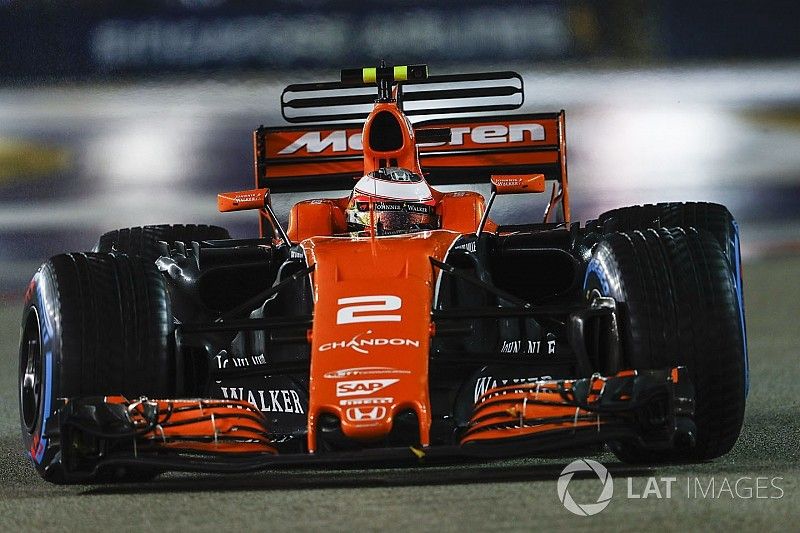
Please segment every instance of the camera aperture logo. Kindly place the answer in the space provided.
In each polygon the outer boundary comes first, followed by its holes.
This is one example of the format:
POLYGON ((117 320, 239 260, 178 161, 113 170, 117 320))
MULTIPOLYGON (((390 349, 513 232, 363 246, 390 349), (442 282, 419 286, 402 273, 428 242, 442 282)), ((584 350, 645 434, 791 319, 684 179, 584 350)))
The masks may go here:
POLYGON ((570 463, 562 470, 557 483, 557 493, 560 500, 566 509, 578 516, 591 516, 599 513, 607 507, 613 495, 614 487, 613 480, 606 467, 596 461, 589 459, 579 459, 570 463), (602 488, 595 502, 581 503, 576 502, 569 491, 569 485, 574 475, 579 472, 594 472, 601 483, 602 488))

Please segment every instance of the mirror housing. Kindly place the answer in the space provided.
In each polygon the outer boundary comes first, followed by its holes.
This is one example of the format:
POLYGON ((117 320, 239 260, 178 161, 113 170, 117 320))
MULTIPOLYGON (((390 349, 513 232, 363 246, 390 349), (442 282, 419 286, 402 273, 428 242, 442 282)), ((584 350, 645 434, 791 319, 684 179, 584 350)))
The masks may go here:
POLYGON ((415 142, 416 144, 439 143, 449 143, 452 139, 452 130, 449 128, 423 128, 414 130, 415 142))
POLYGON ((241 191, 218 193, 218 210, 221 212, 226 212, 259 209, 263 209, 268 205, 270 201, 268 188, 261 188, 241 191))
POLYGON ((492 175, 491 180, 492 192, 499 195, 533 193, 541 193, 545 191, 545 174, 528 174, 526 175, 492 175))

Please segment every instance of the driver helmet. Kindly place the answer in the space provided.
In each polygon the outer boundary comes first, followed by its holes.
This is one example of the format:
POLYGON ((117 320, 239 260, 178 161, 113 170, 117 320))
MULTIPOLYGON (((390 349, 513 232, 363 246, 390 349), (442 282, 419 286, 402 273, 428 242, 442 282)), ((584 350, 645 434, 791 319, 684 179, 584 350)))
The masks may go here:
POLYGON ((377 235, 394 235, 439 228, 439 221, 435 211, 435 201, 430 188, 422 176, 404 168, 398 167, 387 167, 368 173, 358 181, 351 196, 346 212, 348 231, 352 233, 366 232, 377 235))

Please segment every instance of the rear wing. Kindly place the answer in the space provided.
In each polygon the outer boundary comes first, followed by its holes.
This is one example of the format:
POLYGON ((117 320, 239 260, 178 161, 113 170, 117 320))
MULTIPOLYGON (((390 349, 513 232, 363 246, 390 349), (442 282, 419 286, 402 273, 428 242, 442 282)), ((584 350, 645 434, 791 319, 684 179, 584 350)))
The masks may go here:
MULTIPOLYGON (((460 183, 488 183, 491 176, 499 174, 544 174, 546 179, 558 182, 558 190, 553 190, 551 204, 562 203, 564 218, 569 221, 569 205, 567 177, 564 110, 557 113, 452 118, 428 120, 414 124, 414 132, 445 128, 450 130, 450 141, 419 144, 420 164, 427 180, 433 185, 460 183)), ((255 178, 257 188, 269 188, 274 192, 351 189, 354 179, 363 175, 363 161, 361 139, 363 124, 343 123, 337 124, 259 128, 254 132, 255 178)))
MULTIPOLYGON (((543 173, 547 180, 566 181, 566 149, 564 139, 564 111, 557 113, 434 119, 413 124, 417 134, 427 129, 450 129, 450 142, 419 143, 420 163, 426 178, 433 185, 448 183, 487 183, 492 174, 527 173, 543 173)), ((363 123, 334 124, 279 127, 259 127, 254 133, 255 175, 257 188, 267 187, 275 191, 351 189, 353 178, 361 177, 363 170, 361 135, 363 123)))

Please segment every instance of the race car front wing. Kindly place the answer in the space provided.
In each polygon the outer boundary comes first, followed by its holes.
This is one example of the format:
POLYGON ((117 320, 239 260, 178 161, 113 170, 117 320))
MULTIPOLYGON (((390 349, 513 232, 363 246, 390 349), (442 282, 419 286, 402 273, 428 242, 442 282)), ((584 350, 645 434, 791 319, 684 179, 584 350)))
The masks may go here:
POLYGON ((307 463, 373 462, 390 459, 415 461, 459 457, 497 457, 544 454, 613 441, 633 441, 649 449, 668 449, 676 445, 691 445, 695 429, 692 420, 694 405, 692 386, 684 368, 640 371, 628 370, 609 377, 597 375, 575 380, 544 380, 532 383, 491 388, 478 399, 469 424, 451 445, 397 448, 365 448, 359 451, 279 454, 272 444, 266 418, 255 406, 240 400, 193 399, 183 400, 128 399, 118 396, 68 398, 47 422, 47 437, 60 444, 59 456, 50 468, 60 469, 59 477, 73 482, 93 479, 104 473, 136 470, 235 473, 263 470, 280 465, 307 463))

